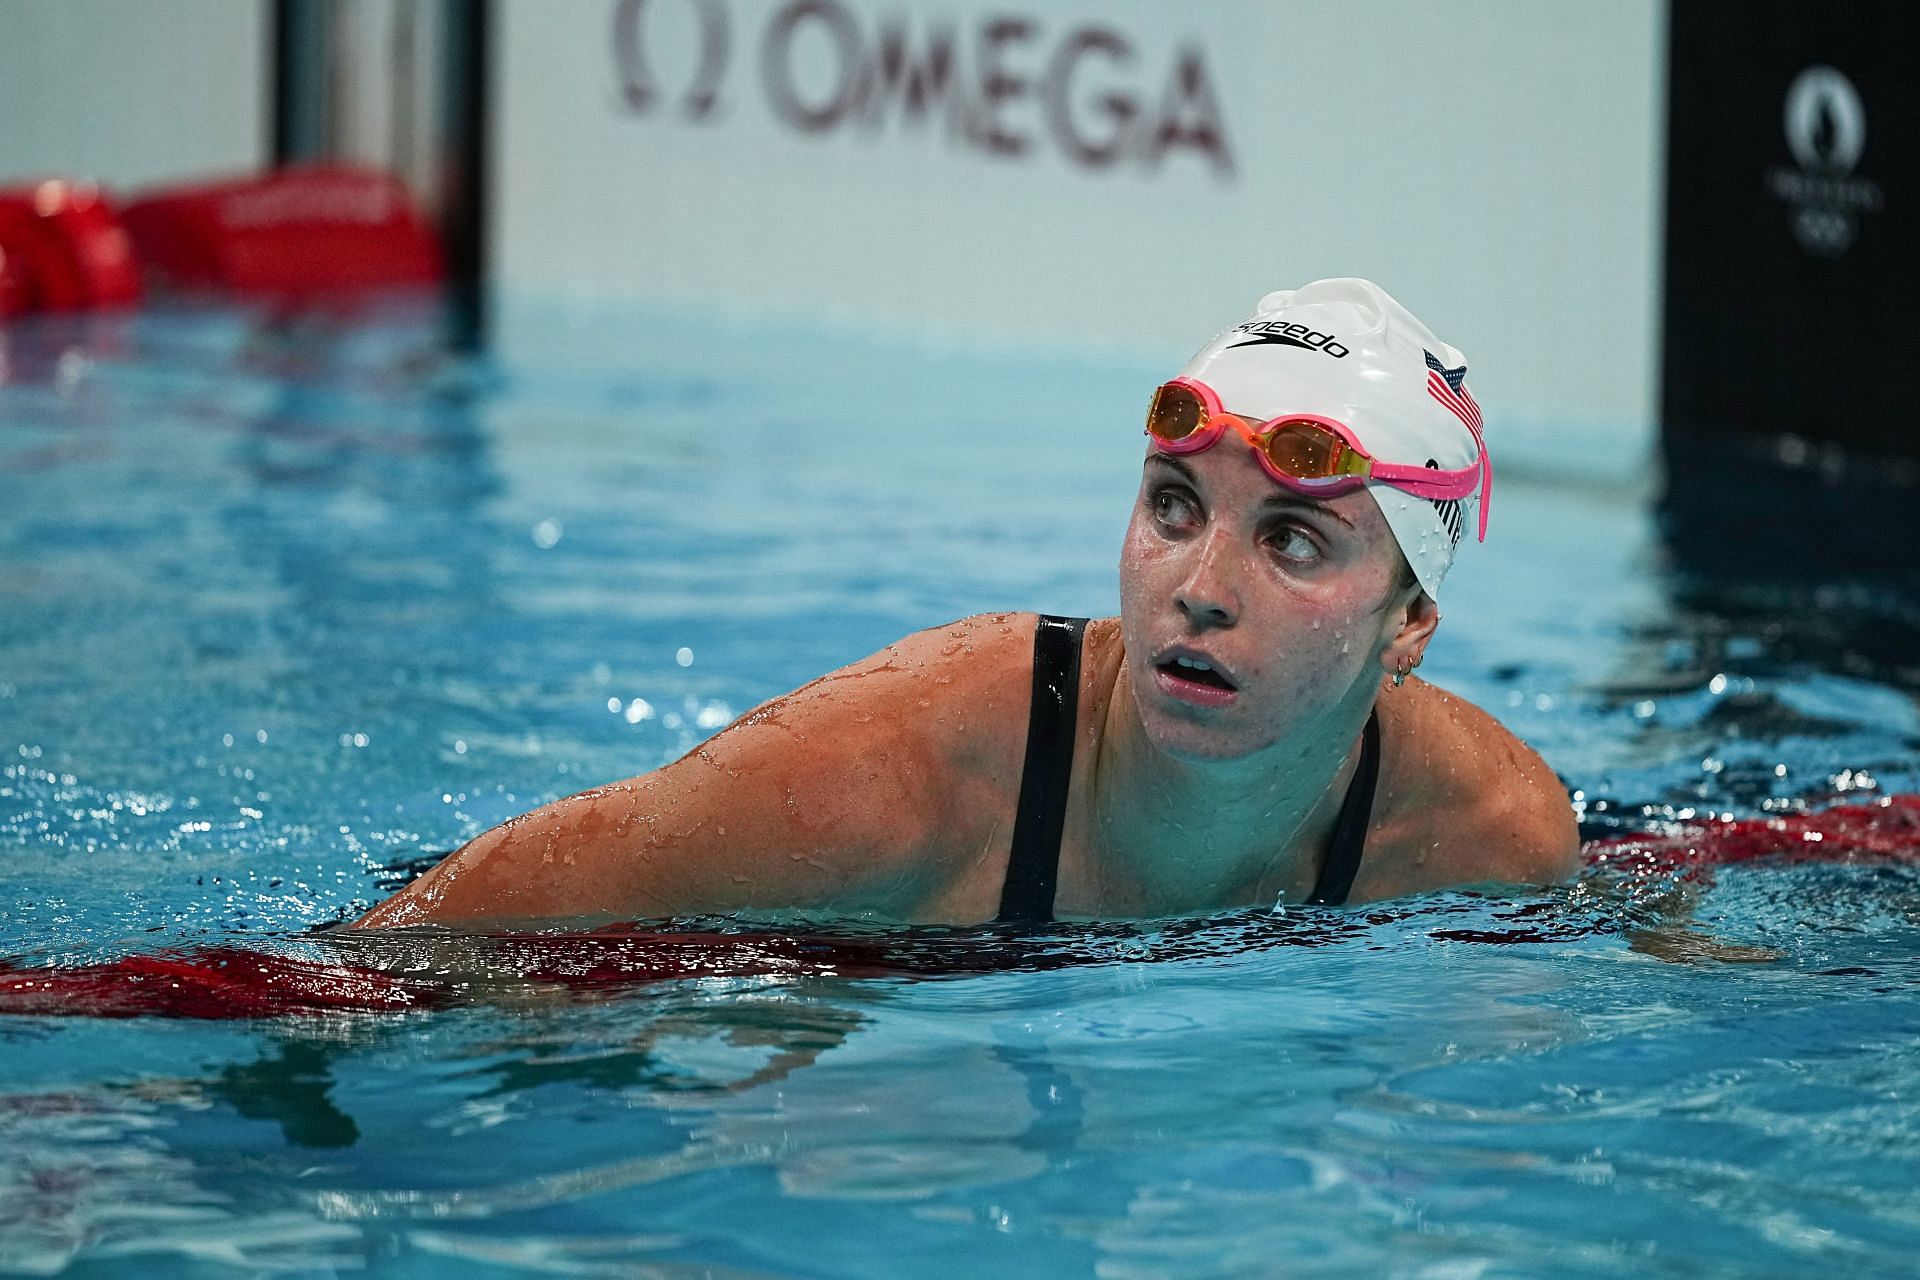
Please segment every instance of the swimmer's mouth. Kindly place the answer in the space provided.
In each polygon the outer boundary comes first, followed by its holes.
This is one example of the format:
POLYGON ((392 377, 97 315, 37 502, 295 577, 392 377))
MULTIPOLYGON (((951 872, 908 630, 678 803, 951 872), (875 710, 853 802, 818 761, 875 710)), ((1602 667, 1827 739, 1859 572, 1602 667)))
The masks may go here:
POLYGON ((1158 657, 1155 666, 1173 678, 1229 691, 1237 690, 1237 684, 1208 657, 1185 650, 1172 650, 1158 657))

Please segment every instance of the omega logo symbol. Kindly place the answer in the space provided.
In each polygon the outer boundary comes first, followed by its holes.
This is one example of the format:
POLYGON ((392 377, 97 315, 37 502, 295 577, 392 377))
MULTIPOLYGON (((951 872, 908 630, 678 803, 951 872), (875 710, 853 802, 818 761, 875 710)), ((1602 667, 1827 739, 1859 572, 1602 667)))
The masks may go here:
MULTIPOLYGON (((692 7, 699 31, 698 51, 680 108, 688 119, 702 120, 712 113, 719 102, 719 90, 729 56, 730 32, 726 9, 715 0, 693 0, 692 7)), ((662 96, 642 36, 646 0, 619 0, 614 12, 613 45, 624 100, 629 110, 644 111, 654 107, 662 96)))

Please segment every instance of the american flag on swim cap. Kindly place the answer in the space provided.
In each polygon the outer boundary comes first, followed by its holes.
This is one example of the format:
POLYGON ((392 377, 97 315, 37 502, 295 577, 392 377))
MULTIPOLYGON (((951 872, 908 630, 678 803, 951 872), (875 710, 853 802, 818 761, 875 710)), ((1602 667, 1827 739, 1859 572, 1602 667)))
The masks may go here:
MULTIPOLYGON (((1479 487, 1480 537, 1485 538, 1487 508, 1492 480, 1491 463, 1487 456, 1482 430, 1483 423, 1479 406, 1465 386, 1466 364, 1450 369, 1430 351, 1422 348, 1428 370, 1427 385, 1429 395, 1461 420, 1473 438, 1479 457, 1481 476, 1479 487)), ((1461 515, 1459 500, 1434 503, 1452 539, 1457 544, 1460 535, 1461 515)))
POLYGON ((1466 364, 1450 370, 1429 351, 1422 349, 1428 369, 1428 393, 1456 415, 1478 439, 1483 424, 1479 407, 1463 383, 1468 369, 1466 364))

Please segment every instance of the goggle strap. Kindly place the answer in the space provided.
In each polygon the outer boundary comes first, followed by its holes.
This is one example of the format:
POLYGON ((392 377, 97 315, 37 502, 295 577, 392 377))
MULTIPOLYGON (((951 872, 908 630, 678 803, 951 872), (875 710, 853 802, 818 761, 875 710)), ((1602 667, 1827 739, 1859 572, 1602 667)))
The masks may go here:
POLYGON ((1479 423, 1475 419, 1477 414, 1465 421, 1475 441, 1479 456, 1481 475, 1478 509, 1478 541, 1485 543, 1493 475, 1492 466, 1479 423))

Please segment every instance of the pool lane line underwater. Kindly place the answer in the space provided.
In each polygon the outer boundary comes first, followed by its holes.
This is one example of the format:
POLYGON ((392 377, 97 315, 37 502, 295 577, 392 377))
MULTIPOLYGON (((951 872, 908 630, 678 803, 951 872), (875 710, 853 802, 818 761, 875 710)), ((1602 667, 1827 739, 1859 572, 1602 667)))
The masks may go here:
MULTIPOLYGON (((129 955, 106 963, 36 967, 20 959, 0 960, 0 1015, 237 1020, 309 1015, 406 1013, 504 1001, 535 988, 586 997, 687 978, 824 977, 851 979, 921 979, 1067 968, 1115 961, 1170 961, 1277 947, 1337 945, 1382 925, 1433 918, 1432 940, 1492 944, 1548 943, 1623 931, 1628 923, 1619 911, 1582 912, 1553 897, 1505 902, 1467 928, 1447 924, 1467 903, 1449 909, 1415 899, 1347 909, 1235 912, 1169 921, 1057 925, 1038 931, 1011 927, 763 930, 615 925, 576 932, 476 933, 354 932, 317 939, 342 953, 375 959, 313 960, 231 945, 129 955), (437 950, 441 972, 422 975, 420 961, 437 950)), ((1768 865, 1831 862, 1920 863, 1920 795, 1902 795, 1793 815, 1705 823, 1590 842, 1582 880, 1603 875, 1621 889, 1699 885, 1718 867, 1764 860, 1768 865)))

